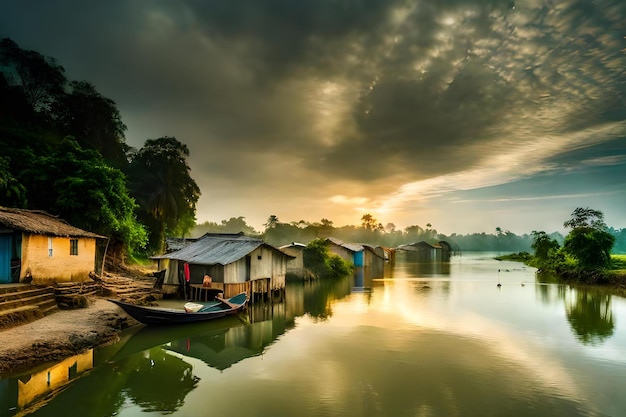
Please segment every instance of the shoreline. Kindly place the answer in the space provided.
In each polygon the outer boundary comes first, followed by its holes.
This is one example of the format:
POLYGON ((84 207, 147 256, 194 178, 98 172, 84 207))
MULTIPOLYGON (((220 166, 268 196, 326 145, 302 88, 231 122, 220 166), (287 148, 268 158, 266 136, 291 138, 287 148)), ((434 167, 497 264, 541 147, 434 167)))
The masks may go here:
POLYGON ((122 331, 139 324, 114 304, 101 297, 90 297, 88 306, 84 308, 67 310, 60 310, 35 321, 9 328, 0 331, 0 378, 12 377, 46 364, 59 361, 91 349, 117 342, 122 331))

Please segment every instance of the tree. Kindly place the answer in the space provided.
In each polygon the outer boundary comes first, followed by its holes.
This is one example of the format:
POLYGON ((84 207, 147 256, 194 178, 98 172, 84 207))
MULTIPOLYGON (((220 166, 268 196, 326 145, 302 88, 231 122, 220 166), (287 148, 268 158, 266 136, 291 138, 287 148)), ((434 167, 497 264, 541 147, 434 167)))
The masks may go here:
POLYGON ((614 236, 606 232, 592 228, 582 227, 578 227, 570 232, 565 239, 564 246, 564 250, 576 259, 582 268, 587 269, 601 268, 610 266, 611 259, 610 252, 615 240, 614 236))
POLYGON ((604 214, 600 211, 588 208, 584 208, 578 207, 572 212, 571 217, 568 221, 564 222, 564 227, 574 229, 581 227, 592 228, 600 230, 606 230, 606 225, 604 221, 604 214))
POLYGON ((17 207, 25 207, 27 202, 26 197, 26 189, 13 175, 10 171, 10 163, 9 158, 0 156, 0 206, 17 207))
POLYGON ((130 196, 126 186, 126 178, 120 170, 110 167, 98 152, 82 149, 73 138, 67 137, 48 154, 33 159, 30 169, 23 174, 29 186, 28 193, 29 207, 43 209, 59 215, 73 225, 111 238, 113 250, 122 252, 125 248, 131 251, 139 250, 145 245, 147 237, 142 225, 137 222, 134 212, 137 206, 135 202, 130 196))
POLYGON ((127 162, 126 155, 129 149, 126 143, 124 134, 126 127, 122 121, 121 116, 113 100, 107 98, 98 93, 93 85, 85 81, 72 81, 70 85, 70 93, 62 95, 54 107, 58 126, 64 134, 74 136, 80 145, 84 148, 98 150, 115 168, 126 169, 127 162))
POLYGON ((371 214, 367 213, 362 216, 361 220, 362 228, 369 230, 374 230, 377 228, 378 222, 371 214))
POLYGON ((277 216, 275 215, 270 215, 267 221, 264 225, 266 228, 267 229, 271 229, 276 227, 279 222, 279 220, 277 216))
POLYGON ((561 247, 558 242, 543 231, 532 231, 531 235, 533 240, 531 246, 535 253, 535 257, 540 265, 545 264, 553 253, 561 247))
POLYGON ((149 230, 149 249, 157 252, 162 250, 166 235, 183 235, 190 231, 195 221, 196 205, 200 195, 200 189, 190 175, 190 169, 186 159, 189 155, 188 147, 173 137, 162 137, 157 139, 149 139, 140 150, 132 154, 129 171, 132 194, 139 204, 139 217, 149 230))
POLYGON ((352 270, 352 265, 345 261, 337 255, 330 253, 329 246, 329 242, 325 239, 317 238, 308 243, 303 252, 303 259, 304 267, 312 273, 316 278, 337 278, 348 275, 352 270))
POLYGON ((49 113, 52 105, 62 93, 66 80, 63 67, 57 64, 55 58, 48 58, 35 51, 29 50, 22 50, 12 39, 5 38, 0 41, 0 62, 2 70, 9 84, 20 88, 31 108, 37 112, 49 113))
POLYGON ((611 261, 610 253, 616 238, 606 230, 603 213, 599 211, 587 208, 576 208, 571 216, 571 219, 565 222, 564 226, 572 229, 565 239, 563 249, 578 261, 579 266, 585 269, 589 269, 600 268, 609 266, 611 261))
POLYGON ((333 227, 333 221, 330 220, 325 218, 322 218, 320 221, 321 226, 324 228, 325 228, 329 229, 333 227))
POLYGON ((221 223, 224 228, 224 231, 228 233, 237 233, 242 232, 245 234, 257 234, 253 227, 247 224, 244 216, 240 216, 236 218, 232 217, 228 220, 222 220, 221 223))

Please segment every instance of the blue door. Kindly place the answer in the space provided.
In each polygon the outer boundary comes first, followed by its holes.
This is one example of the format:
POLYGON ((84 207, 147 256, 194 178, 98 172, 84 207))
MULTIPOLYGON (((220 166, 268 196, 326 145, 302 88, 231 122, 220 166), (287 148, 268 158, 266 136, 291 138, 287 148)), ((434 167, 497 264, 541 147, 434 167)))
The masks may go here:
POLYGON ((8 234, 0 234, 0 283, 11 283, 11 257, 12 253, 11 248, 12 235, 8 234))
POLYGON ((364 251, 354 252, 354 265, 357 266, 363 266, 364 264, 364 251))

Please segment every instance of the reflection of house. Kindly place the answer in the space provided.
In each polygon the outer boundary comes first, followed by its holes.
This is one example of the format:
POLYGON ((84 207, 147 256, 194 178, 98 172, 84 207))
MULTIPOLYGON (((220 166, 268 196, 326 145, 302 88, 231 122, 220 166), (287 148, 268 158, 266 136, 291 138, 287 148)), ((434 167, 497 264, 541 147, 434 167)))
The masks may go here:
POLYGON ((293 243, 279 247, 279 249, 288 254, 294 257, 288 260, 287 265, 287 271, 286 269, 287 278, 291 277, 300 279, 304 279, 304 263, 303 259, 304 255, 304 250, 306 247, 306 245, 301 243, 291 242, 293 243))
POLYGON ((46 368, 38 368, 30 374, 23 375, 18 378, 14 378, 2 380, 4 384, 0 384, 0 402, 5 410, 18 410, 23 411, 30 408, 30 412, 17 413, 21 415, 29 414, 35 410, 43 403, 49 402, 53 396, 59 393, 71 382, 89 370, 93 369, 93 350, 89 350, 83 353, 68 358, 46 368))
POLYGON ((215 234, 207 233, 195 241, 185 245, 180 250, 153 257, 158 263, 158 269, 167 269, 164 284, 179 284, 185 280, 185 271, 187 271, 190 284, 202 284, 204 275, 209 275, 212 279, 212 288, 222 289, 226 298, 246 290, 251 297, 254 293, 266 293, 284 290, 287 262, 291 256, 259 239, 248 237, 242 234, 215 234))
POLYGON ((452 252, 450 244, 444 241, 442 241, 436 244, 430 244, 424 241, 401 245, 395 249, 398 251, 409 257, 427 260, 442 260, 446 261, 449 260, 452 252))
POLYGON ((274 303, 271 309, 267 309, 265 304, 250 305, 247 310, 248 318, 248 323, 243 325, 241 321, 220 330, 204 330, 190 334, 181 339, 170 340, 164 348, 178 353, 186 357, 193 357, 202 361, 211 367, 222 371, 246 359, 261 355, 282 335, 287 331, 295 327, 294 317, 286 317, 286 302, 274 303))
POLYGON ((52 282, 81 281, 88 279, 90 272, 96 270, 96 239, 104 237, 77 228, 54 216, 42 211, 16 209, 0 207, 0 283, 18 282, 31 279, 36 284, 48 284, 52 282))

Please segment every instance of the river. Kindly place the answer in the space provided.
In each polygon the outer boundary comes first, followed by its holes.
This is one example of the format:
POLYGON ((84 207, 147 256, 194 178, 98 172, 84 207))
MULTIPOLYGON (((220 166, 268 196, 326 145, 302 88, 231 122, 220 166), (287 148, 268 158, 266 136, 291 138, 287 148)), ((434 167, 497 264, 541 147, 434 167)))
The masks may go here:
POLYGON ((445 262, 417 262, 400 259, 386 268, 383 277, 371 277, 367 270, 340 281, 287 285, 284 303, 252 305, 242 316, 170 329, 138 327, 125 332, 120 342, 14 378, 0 380, 0 417, 22 415, 45 416, 226 416, 412 416, 626 416, 626 299, 595 289, 576 289, 569 286, 536 282, 534 270, 519 263, 493 260, 494 253, 465 253, 445 262))

